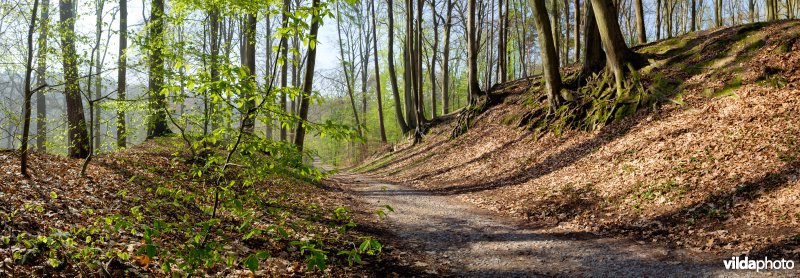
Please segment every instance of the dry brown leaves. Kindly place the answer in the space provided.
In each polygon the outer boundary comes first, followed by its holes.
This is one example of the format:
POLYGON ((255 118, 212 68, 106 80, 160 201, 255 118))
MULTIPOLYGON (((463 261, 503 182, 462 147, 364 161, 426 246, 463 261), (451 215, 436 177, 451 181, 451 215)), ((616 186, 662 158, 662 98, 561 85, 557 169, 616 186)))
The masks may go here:
MULTIPOLYGON (((448 139, 449 123, 435 126, 422 145, 410 146, 394 154, 394 159, 370 174, 377 177, 454 195, 488 209, 527 219, 533 223, 615 235, 630 235, 651 241, 725 255, 744 253, 777 253, 800 258, 800 231, 800 123, 800 34, 800 24, 796 21, 785 21, 764 27, 753 34, 764 38, 765 45, 729 67, 690 75, 668 64, 653 71, 684 81, 683 105, 668 103, 643 110, 621 121, 594 132, 569 131, 559 137, 548 134, 537 140, 530 132, 503 123, 507 119, 520 116, 529 108, 524 105, 525 95, 513 95, 480 116, 469 132, 454 140, 448 139), (718 90, 739 76, 743 83, 728 96, 710 97, 709 91, 718 90), (789 81, 777 86, 764 81, 765 71, 771 77, 789 81), (788 42, 791 48, 784 53, 775 50, 788 42)), ((736 35, 737 29, 699 32, 697 49, 714 49, 714 44, 736 35)), ((700 51, 689 63, 714 62, 715 54, 700 51)))

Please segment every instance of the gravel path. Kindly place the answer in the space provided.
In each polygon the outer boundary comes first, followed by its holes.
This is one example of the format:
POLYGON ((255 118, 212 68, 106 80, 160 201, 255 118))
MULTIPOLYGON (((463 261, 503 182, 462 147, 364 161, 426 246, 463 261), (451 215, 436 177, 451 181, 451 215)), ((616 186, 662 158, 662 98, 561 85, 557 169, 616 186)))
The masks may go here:
POLYGON ((399 185, 383 183, 360 175, 340 174, 331 178, 341 183, 371 206, 377 207, 388 204, 396 211, 386 218, 392 234, 402 242, 405 247, 424 252, 434 258, 437 264, 451 270, 456 276, 479 277, 705 277, 759 277, 765 274, 775 277, 797 277, 798 273, 787 271, 768 273, 745 270, 725 270, 721 258, 700 260, 701 254, 678 250, 673 250, 659 246, 622 239, 602 237, 591 234, 527 228, 522 227, 519 222, 475 207, 450 196, 433 195, 429 192, 399 185))

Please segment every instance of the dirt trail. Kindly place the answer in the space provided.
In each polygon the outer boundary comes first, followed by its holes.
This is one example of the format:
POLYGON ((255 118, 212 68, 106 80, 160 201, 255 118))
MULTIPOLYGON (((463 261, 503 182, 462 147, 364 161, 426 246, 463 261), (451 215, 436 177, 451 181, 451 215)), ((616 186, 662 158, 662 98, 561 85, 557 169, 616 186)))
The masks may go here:
MULTIPOLYGON (((350 191, 374 208, 388 204, 396 211, 387 217, 390 232, 401 242, 404 248, 423 252, 432 257, 438 266, 447 269, 457 276, 480 277, 538 277, 542 276, 575 277, 739 277, 763 276, 764 272, 758 273, 745 270, 732 271, 723 269, 722 258, 708 258, 699 254, 681 250, 673 250, 652 244, 622 239, 602 237, 585 233, 574 233, 549 229, 526 228, 514 220, 482 210, 450 196, 442 196, 431 192, 393 184, 384 183, 363 175, 339 174, 330 179, 350 191)), ((796 276, 796 272, 772 272, 773 276, 796 276)))

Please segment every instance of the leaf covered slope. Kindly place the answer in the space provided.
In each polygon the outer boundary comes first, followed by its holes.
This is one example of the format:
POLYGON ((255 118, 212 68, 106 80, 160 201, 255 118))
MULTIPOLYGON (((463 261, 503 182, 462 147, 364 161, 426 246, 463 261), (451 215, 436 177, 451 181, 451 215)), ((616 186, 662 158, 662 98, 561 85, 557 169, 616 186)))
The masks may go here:
POLYGON ((593 131, 566 129, 558 136, 551 132, 538 132, 520 123, 542 97, 535 79, 517 81, 497 86, 494 93, 503 95, 503 102, 490 108, 475 119, 468 132, 452 140, 449 133, 456 124, 449 116, 433 128, 422 144, 401 146, 399 151, 374 157, 356 169, 376 177, 428 189, 434 194, 454 195, 485 208, 528 220, 531 224, 606 234, 624 234, 650 241, 726 255, 748 253, 780 253, 796 258, 800 249, 800 137, 800 21, 782 21, 772 24, 754 24, 697 32, 636 48, 649 59, 650 65, 638 71, 638 77, 653 100, 631 115, 593 131))

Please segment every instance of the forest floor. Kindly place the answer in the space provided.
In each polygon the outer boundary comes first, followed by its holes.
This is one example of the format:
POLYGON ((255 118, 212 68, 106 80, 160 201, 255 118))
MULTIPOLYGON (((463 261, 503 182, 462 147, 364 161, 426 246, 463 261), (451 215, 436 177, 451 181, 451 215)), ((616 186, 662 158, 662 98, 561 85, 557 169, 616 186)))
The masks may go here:
MULTIPOLYGON (((48 154, 32 153, 29 161, 31 178, 27 179, 20 174, 18 153, 14 151, 0 151, 0 277, 154 277, 185 276, 186 270, 176 268, 177 264, 189 260, 184 254, 198 253, 191 244, 201 230, 200 225, 210 217, 210 186, 188 176, 189 166, 179 154, 183 143, 175 138, 160 138, 147 141, 140 145, 95 157, 83 178, 79 174, 83 160, 48 154), (172 259, 172 266, 163 266, 172 259)), ((258 234, 248 234, 249 228, 242 229, 243 218, 225 213, 219 217, 224 221, 210 241, 224 251, 221 258, 209 258, 210 263, 198 268, 193 276, 220 277, 286 277, 309 276, 344 277, 386 277, 396 273, 408 275, 423 275, 426 268, 400 263, 425 257, 412 252, 400 252, 381 236, 385 233, 374 227, 381 222, 373 208, 363 213, 349 209, 353 202, 353 194, 294 176, 277 167, 252 186, 258 194, 244 200, 242 206, 256 219, 251 226, 263 228, 258 234), (350 264, 347 255, 338 252, 354 250, 366 238, 376 238, 383 242, 383 252, 375 255, 361 254, 362 262, 350 264), (308 241, 327 256, 325 270, 307 270, 309 251, 300 249, 295 243, 308 241), (267 252, 269 258, 258 260, 254 272, 248 269, 246 258, 258 252, 267 252)))
MULTIPOLYGON (((510 219, 536 229, 520 228, 533 234, 541 234, 548 229, 559 229, 548 234, 582 234, 581 238, 626 238, 646 250, 699 254, 715 263, 709 267, 722 267, 721 258, 740 256, 800 260, 800 110, 800 20, 705 30, 640 46, 635 49, 646 56, 650 64, 638 72, 643 86, 655 100, 628 117, 592 131, 565 129, 558 134, 527 129, 523 120, 542 98, 537 79, 521 80, 496 86, 491 92, 501 100, 476 117, 467 132, 452 140, 451 133, 457 122, 454 114, 443 116, 433 125, 420 144, 405 142, 393 147, 391 152, 377 154, 349 171, 362 175, 358 180, 379 180, 381 185, 355 183, 354 190, 368 191, 385 186, 395 194, 390 196, 364 195, 375 200, 409 204, 409 211, 398 214, 399 221, 421 221, 429 225, 416 231, 459 229, 454 223, 473 221, 476 231, 483 224, 499 226, 512 239, 515 230, 472 214, 456 202, 463 202, 493 213, 489 219, 510 219), (426 211, 416 215, 412 212, 425 207, 436 213, 430 217, 448 220, 426 220, 426 211), (430 206, 424 202, 452 204, 453 212, 430 206)), ((504 246, 511 249, 501 253, 514 257, 514 243, 525 241, 525 236, 506 244, 457 241, 455 246, 504 246)), ((697 266, 693 256, 691 260, 668 267, 680 272, 683 263, 697 266)), ((636 269, 637 263, 617 265, 636 269)), ((540 273, 553 270, 543 266, 540 273)), ((419 237, 407 231, 407 237, 419 237)), ((650 262, 661 260, 655 255, 650 262)))

